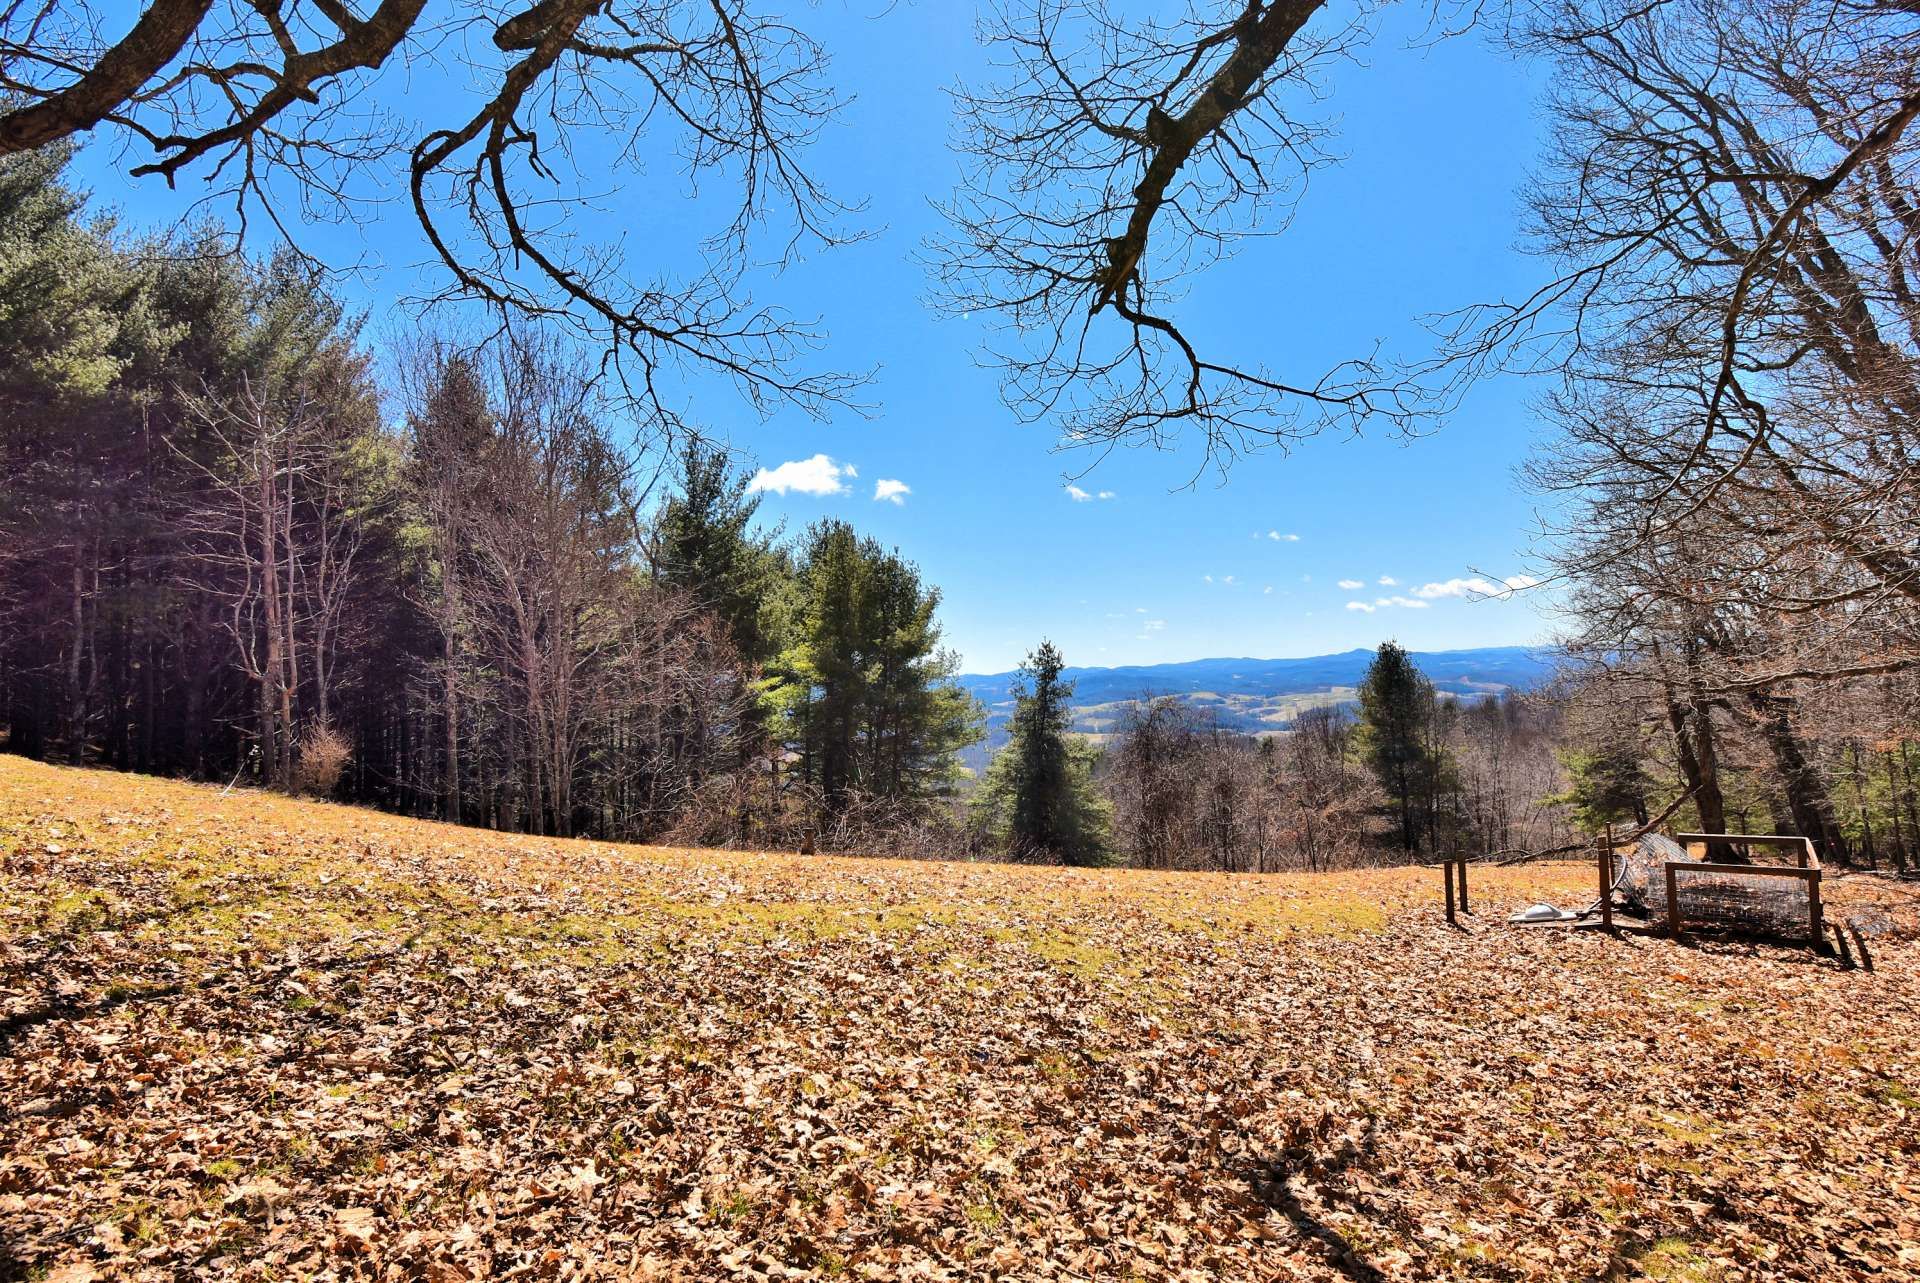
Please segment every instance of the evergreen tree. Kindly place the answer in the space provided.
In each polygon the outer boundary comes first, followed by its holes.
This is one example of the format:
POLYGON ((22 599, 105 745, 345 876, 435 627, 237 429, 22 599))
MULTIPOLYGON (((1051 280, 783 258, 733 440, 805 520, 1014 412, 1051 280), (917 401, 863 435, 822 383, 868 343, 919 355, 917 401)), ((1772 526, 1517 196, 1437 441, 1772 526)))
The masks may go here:
POLYGON ((726 452, 693 439, 686 444, 679 461, 680 493, 667 501, 656 520, 653 556, 655 577, 662 583, 688 590, 724 621, 737 651, 751 664, 765 663, 778 649, 780 587, 789 570, 771 534, 755 534, 750 528, 762 500, 750 490, 747 472, 733 467, 726 452))
POLYGON ((1357 692, 1361 708, 1360 739, 1362 754, 1395 805, 1403 849, 1414 851, 1432 806, 1442 756, 1429 737, 1436 702, 1433 688, 1403 648, 1390 640, 1381 645, 1357 692))
POLYGON ((842 812, 856 792, 892 801, 915 801, 948 794, 958 777, 957 751, 981 738, 983 715, 976 701, 950 680, 958 669, 957 657, 939 647, 938 590, 922 584, 917 568, 839 521, 824 521, 808 530, 797 568, 791 641, 770 666, 767 702, 783 735, 803 752, 805 778, 817 788, 830 815, 842 812))
POLYGON ((115 253, 105 226, 88 226, 79 218, 84 199, 63 181, 73 148, 62 146, 0 159, 0 401, 23 397, 35 401, 105 392, 121 370, 120 331, 140 277, 115 253))
POLYGON ((1061 680, 1064 664, 1057 647, 1045 640, 1022 664, 1023 683, 1015 689, 1016 707, 1011 721, 1009 742, 995 758, 975 805, 981 821, 1017 858, 1036 858, 1079 865, 1103 864, 1107 856, 1108 816, 1092 781, 1093 749, 1070 735, 1072 683, 1061 680))
POLYGON ((1646 801, 1650 786, 1638 744, 1622 740, 1587 749, 1573 748, 1559 750, 1558 757, 1567 774, 1570 787, 1544 801, 1571 806, 1573 823, 1585 833, 1598 833, 1608 825, 1630 820, 1643 825, 1648 817, 1646 801))

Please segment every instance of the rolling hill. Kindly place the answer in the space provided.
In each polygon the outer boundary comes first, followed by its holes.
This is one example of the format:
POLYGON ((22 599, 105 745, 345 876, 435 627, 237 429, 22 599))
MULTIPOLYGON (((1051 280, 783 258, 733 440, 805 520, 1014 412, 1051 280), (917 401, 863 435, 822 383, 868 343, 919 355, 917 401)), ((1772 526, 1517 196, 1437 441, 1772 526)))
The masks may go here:
MULTIPOLYGON (((1251 735, 1284 731, 1300 713, 1311 707, 1350 702, 1375 652, 1365 648, 1329 655, 1284 659, 1216 658, 1146 666, 1068 668, 1065 675, 1076 684, 1073 702, 1075 729, 1095 736, 1113 731, 1129 702, 1171 694, 1213 711, 1225 726, 1251 735)), ((1413 659, 1441 692, 1468 698, 1535 686, 1553 673, 1555 655, 1542 647, 1489 647, 1448 651, 1414 652, 1413 659)), ((1018 672, 962 676, 957 680, 989 710, 988 740, 969 751, 968 766, 978 769, 1005 740, 1018 672)))

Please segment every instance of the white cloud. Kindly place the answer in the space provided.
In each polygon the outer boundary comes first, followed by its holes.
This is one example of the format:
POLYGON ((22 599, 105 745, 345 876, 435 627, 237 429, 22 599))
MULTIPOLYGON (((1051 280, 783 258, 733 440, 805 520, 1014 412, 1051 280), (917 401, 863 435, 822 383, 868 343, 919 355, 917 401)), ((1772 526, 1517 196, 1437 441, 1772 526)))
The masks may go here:
POLYGON ((1074 484, 1069 483, 1065 488, 1065 493, 1075 502, 1087 502, 1094 499, 1094 495, 1074 484))
POLYGON ((907 495, 911 495, 911 489, 905 482, 895 479, 878 479, 876 483, 873 496, 874 501, 889 501, 898 506, 903 506, 907 495))
POLYGON ((1142 626, 1144 630, 1149 632, 1162 631, 1166 628, 1166 620, 1150 619, 1143 622, 1142 626))
POLYGON ((1204 583, 1211 584, 1214 582, 1213 576, 1210 574, 1203 574, 1202 578, 1204 583))
POLYGON ((1430 602, 1400 595, 1377 597, 1372 603, 1357 600, 1349 601, 1344 605, 1346 609, 1370 614, 1386 608, 1420 609, 1429 608, 1430 602))
POLYGON ((1142 614, 1149 613, 1146 607, 1135 607, 1135 613, 1142 614))
POLYGON ((1341 589, 1347 591, 1352 591, 1360 589, 1366 586, 1364 581, 1356 579, 1340 579, 1336 585, 1341 589))
POLYGON ((1377 581, 1378 585, 1385 587, 1389 587, 1398 586, 1398 580, 1390 575, 1381 575, 1377 581))
POLYGON ((1417 596, 1426 599, 1484 597, 1493 595, 1503 590, 1482 578, 1461 578, 1457 577, 1443 582, 1430 582, 1414 590, 1417 596))
POLYGON ((1107 490, 1102 490, 1097 493, 1097 498, 1101 500, 1112 500, 1118 497, 1115 491, 1107 490))
POLYGON ((1268 585, 1263 588, 1263 594, 1270 595, 1274 592, 1272 585, 1268 585))
POLYGON ((1415 595, 1424 599, 1461 598, 1466 599, 1506 598, 1518 591, 1535 586, 1539 581, 1527 575, 1516 575, 1494 583, 1480 577, 1457 577, 1441 582, 1428 583, 1415 590, 1415 595))
POLYGON ((793 492, 823 497, 848 493, 845 479, 858 476, 853 465, 842 465, 823 452, 804 460, 788 461, 773 469, 761 468, 750 481, 748 488, 752 492, 769 491, 783 495, 793 492))
POLYGON ((1225 575, 1222 581, 1224 585, 1233 585, 1235 582, 1235 575, 1225 575))
POLYGON ((1283 533, 1271 529, 1266 532, 1266 537, 1273 541, 1297 542, 1301 539, 1297 533, 1283 533))

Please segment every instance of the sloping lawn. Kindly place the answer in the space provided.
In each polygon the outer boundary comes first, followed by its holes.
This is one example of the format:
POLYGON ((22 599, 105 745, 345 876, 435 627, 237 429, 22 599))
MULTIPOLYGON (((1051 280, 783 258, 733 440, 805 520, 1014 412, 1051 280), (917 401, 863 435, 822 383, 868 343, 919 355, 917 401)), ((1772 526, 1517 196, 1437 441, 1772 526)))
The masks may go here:
POLYGON ((1435 869, 1253 878, 895 862, 648 848, 512 837, 278 797, 0 760, 0 1278, 765 1279, 1819 1279, 1920 1277, 1920 885, 1861 875, 1831 880, 1833 913, 1872 913, 1876 971, 1847 971, 1798 949, 1621 938, 1499 925, 1506 910, 1542 898, 1585 904, 1592 870, 1571 864, 1477 873, 1471 928, 1443 924, 1435 869))

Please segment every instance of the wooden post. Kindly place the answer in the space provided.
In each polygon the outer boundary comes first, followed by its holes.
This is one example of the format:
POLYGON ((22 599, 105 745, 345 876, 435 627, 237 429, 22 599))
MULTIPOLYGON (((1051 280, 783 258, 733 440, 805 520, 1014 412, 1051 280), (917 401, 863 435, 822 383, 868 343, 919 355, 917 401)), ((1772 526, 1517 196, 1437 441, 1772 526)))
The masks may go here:
POLYGON ((1449 924, 1458 926, 1456 912, 1454 882, 1451 860, 1444 860, 1442 865, 1445 882, 1445 906, 1446 918, 1449 924))
POLYGON ((1855 970, 1855 963, 1847 941, 1845 933, 1840 924, 1836 923, 1832 928, 1834 940, 1837 946, 1837 954, 1841 967, 1846 970, 1855 970))
POLYGON ((1665 886, 1667 898, 1669 936, 1676 941, 1680 939, 1682 928, 1682 919, 1677 892, 1677 872, 1670 860, 1664 866, 1665 886))
POLYGON ((1603 930, 1613 932, 1613 916, 1611 900, 1611 890, 1613 882, 1613 860, 1612 825, 1606 827, 1605 835, 1597 860, 1599 875, 1600 908, 1603 930))
POLYGON ((1874 971, 1874 964, 1864 936, 1851 918, 1845 920, 1845 925, 1857 949, 1860 964, 1869 972, 1874 971))
POLYGON ((1468 898, 1467 867, 1467 860, 1462 856, 1457 862, 1459 885, 1459 903, 1460 911, 1464 914, 1471 914, 1468 898))
POLYGON ((1806 881, 1808 898, 1811 934, 1817 949, 1825 953, 1826 948, 1820 874, 1817 870, 1806 881))

